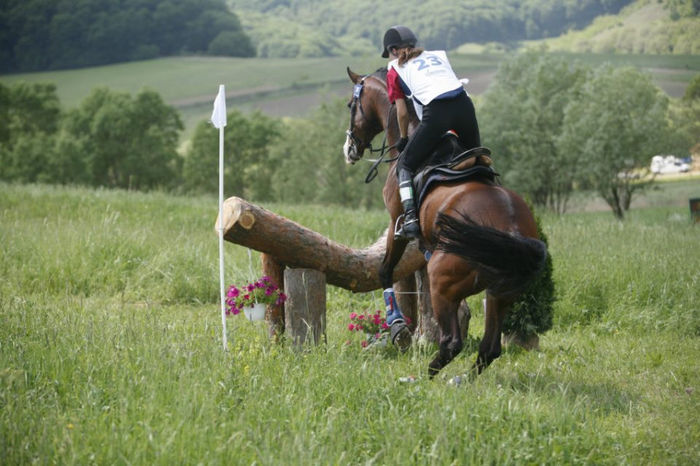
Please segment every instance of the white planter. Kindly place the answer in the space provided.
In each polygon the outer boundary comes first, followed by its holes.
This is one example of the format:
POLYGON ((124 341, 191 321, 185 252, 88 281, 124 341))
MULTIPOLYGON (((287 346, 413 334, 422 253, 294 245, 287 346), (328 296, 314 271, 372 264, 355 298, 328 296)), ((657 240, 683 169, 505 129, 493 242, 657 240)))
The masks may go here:
POLYGON ((247 319, 251 321, 259 321, 265 319, 266 305, 261 303, 255 303, 252 307, 246 306, 243 308, 244 314, 247 319))

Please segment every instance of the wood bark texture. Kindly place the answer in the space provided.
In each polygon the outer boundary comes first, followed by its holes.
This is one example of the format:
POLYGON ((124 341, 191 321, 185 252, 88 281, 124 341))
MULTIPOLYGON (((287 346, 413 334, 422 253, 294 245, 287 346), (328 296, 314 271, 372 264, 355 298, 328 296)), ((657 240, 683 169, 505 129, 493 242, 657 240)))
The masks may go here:
MULTIPOLYGON (((230 242, 254 249, 273 257, 276 262, 292 268, 307 268, 317 270, 324 273, 329 284, 356 292, 365 292, 381 288, 378 272, 385 250, 385 239, 381 238, 374 244, 364 249, 353 249, 333 241, 316 232, 237 197, 231 197, 224 202, 223 211, 224 238, 230 242)), ((425 259, 413 241, 407 248, 401 260, 394 271, 394 278, 397 282, 412 275, 415 271, 425 265, 425 259)), ((219 221, 218 216, 215 228, 219 221)))

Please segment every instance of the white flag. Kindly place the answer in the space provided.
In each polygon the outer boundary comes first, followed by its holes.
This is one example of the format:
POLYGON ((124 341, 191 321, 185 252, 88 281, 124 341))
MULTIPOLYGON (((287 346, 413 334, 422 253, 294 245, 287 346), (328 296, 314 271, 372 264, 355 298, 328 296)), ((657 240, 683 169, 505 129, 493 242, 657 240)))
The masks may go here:
POLYGON ((226 105, 224 84, 220 84, 218 94, 214 102, 213 113, 212 111, 211 121, 214 126, 219 129, 225 127, 227 123, 226 105))

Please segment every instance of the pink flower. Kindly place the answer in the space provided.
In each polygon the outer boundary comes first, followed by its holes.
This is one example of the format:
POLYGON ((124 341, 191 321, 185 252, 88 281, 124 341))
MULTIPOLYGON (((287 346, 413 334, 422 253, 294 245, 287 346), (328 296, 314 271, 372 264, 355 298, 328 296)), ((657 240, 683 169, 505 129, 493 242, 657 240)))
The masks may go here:
POLYGON ((353 320, 357 317, 357 313, 353 312, 349 316, 351 320, 353 320))
POLYGON ((355 328, 355 327, 352 323, 348 325, 348 329, 349 331, 353 331, 355 328))
POLYGON ((363 340, 361 343, 361 345, 364 349, 365 348, 368 346, 368 342, 367 340, 363 340))

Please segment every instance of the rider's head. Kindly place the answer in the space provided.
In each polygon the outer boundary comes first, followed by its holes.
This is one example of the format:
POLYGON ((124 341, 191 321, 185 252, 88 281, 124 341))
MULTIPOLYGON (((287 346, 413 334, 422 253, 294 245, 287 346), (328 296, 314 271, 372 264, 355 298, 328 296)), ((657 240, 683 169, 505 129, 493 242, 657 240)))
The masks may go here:
POLYGON ((390 28, 385 32, 383 43, 384 49, 382 55, 383 58, 388 58, 391 50, 395 48, 410 47, 415 47, 417 40, 417 38, 413 32, 407 27, 398 25, 390 28))

